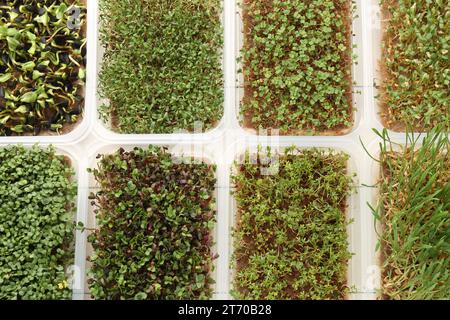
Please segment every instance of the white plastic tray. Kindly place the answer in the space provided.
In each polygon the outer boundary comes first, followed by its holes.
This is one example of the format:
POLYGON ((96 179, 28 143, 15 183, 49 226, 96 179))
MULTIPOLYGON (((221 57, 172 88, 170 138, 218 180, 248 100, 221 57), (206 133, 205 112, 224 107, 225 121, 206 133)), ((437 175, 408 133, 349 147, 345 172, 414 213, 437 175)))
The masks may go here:
MULTIPOLYGON (((112 153, 120 147, 144 146, 151 144, 166 145, 177 155, 186 154, 204 158, 217 165, 217 199, 216 250, 218 254, 214 276, 216 281, 214 299, 231 299, 232 272, 230 268, 232 249, 231 231, 234 223, 235 205, 231 194, 230 175, 234 160, 247 149, 254 150, 257 145, 270 146, 277 149, 292 145, 304 148, 315 147, 341 150, 350 155, 349 170, 357 174, 355 181, 357 192, 349 198, 348 216, 356 220, 348 229, 350 249, 355 255, 350 261, 348 271, 348 283, 357 290, 349 295, 349 299, 376 299, 375 289, 380 285, 379 263, 375 249, 377 238, 374 227, 374 219, 366 202, 375 205, 377 198, 377 188, 368 187, 377 183, 379 167, 366 153, 360 144, 360 138, 372 154, 377 156, 379 140, 371 128, 382 130, 374 88, 376 73, 377 50, 380 46, 379 12, 378 0, 356 0, 358 18, 353 23, 353 40, 357 45, 358 65, 353 67, 354 91, 361 91, 353 96, 355 107, 355 123, 349 133, 341 136, 258 136, 242 128, 239 123, 239 102, 242 92, 240 85, 242 79, 236 73, 238 68, 236 61, 242 40, 240 15, 236 0, 223 0, 224 52, 223 59, 224 81, 224 116, 217 127, 205 133, 189 134, 165 134, 125 135, 114 133, 98 120, 97 108, 99 102, 96 95, 98 66, 101 62, 101 52, 98 40, 98 0, 88 0, 87 63, 87 76, 84 121, 72 132, 62 136, 34 137, 10 137, 0 138, 0 144, 15 143, 24 143, 28 145, 39 142, 45 145, 54 144, 57 149, 68 152, 77 163, 78 181, 78 220, 86 224, 91 211, 88 195, 93 185, 86 168, 96 166, 95 157, 98 153, 112 153)), ((77 232, 76 243, 76 268, 80 273, 73 299, 89 299, 85 283, 87 242, 85 236, 77 232)), ((405 134, 391 132, 391 140, 404 144, 405 134)))
MULTIPOLYGON (((357 289, 362 287, 362 279, 359 271, 362 262, 361 251, 361 220, 359 214, 361 205, 359 195, 360 184, 358 180, 358 168, 353 151, 345 146, 333 147, 333 151, 346 153, 350 157, 347 164, 347 173, 350 177, 354 175, 351 186, 356 189, 347 199, 346 221, 355 221, 347 227, 347 231, 349 247, 349 252, 354 254, 348 263, 347 274, 347 285, 351 288, 357 289)), ((242 156, 248 151, 252 154, 258 153, 258 146, 266 147, 274 145, 261 142, 259 143, 246 143, 238 144, 238 152, 234 163, 239 164, 242 156)), ((280 143, 271 150, 281 155, 286 147, 294 145, 300 148, 307 149, 311 147, 298 143, 280 143)), ((237 204, 233 196, 230 199, 230 220, 233 227, 236 223, 237 204)), ((229 236, 229 255, 233 256, 233 238, 229 236)), ((230 270, 230 278, 231 286, 233 286, 233 279, 235 275, 234 270, 230 270)), ((236 173, 236 166, 232 166, 230 171, 234 174, 236 173)), ((318 147, 328 152, 330 150, 326 147, 318 147)))
MULTIPOLYGON (((195 150, 188 144, 183 147, 166 145, 173 157, 179 159, 183 158, 188 160, 201 161, 208 164, 214 165, 214 161, 213 156, 206 153, 199 149, 195 150)), ((99 154, 114 154, 120 147, 129 152, 135 147, 147 148, 148 144, 144 143, 145 144, 104 144, 98 147, 94 153, 90 155, 88 161, 90 168, 98 168, 98 164, 99 160, 96 156, 99 154)), ((94 209, 89 203, 87 214, 84 218, 86 222, 86 227, 91 229, 97 227, 94 209)), ((92 251, 92 246, 86 241, 86 237, 91 233, 88 230, 83 236, 83 241, 84 247, 80 245, 80 256, 82 257, 91 255, 92 251)), ((99 191, 98 184, 95 180, 93 174, 88 174, 89 188, 88 193, 99 191)), ((87 282, 87 275, 84 271, 82 282, 84 287, 83 290, 84 295, 83 296, 84 299, 91 299, 87 282)), ((215 282, 217 278, 217 260, 213 260, 213 270, 211 275, 215 282)), ((215 209, 217 213, 218 188, 217 187, 214 193, 215 209)), ((212 232, 214 239, 218 239, 218 233, 217 222, 212 232)), ((83 269, 87 270, 91 264, 87 261, 83 261, 83 269)), ((212 249, 213 254, 217 253, 216 245, 214 245, 212 249)), ((213 287, 214 292, 217 292, 215 283, 213 287)), ((215 173, 217 177, 217 170, 215 173)))
MULTIPOLYGON (((99 118, 98 108, 103 104, 108 104, 108 99, 101 99, 98 93, 98 78, 95 82, 95 110, 94 129, 97 135, 106 141, 116 142, 121 141, 142 141, 142 140, 159 142, 159 140, 172 139, 186 139, 187 135, 194 141, 206 141, 221 134, 221 131, 225 129, 223 118, 219 120, 217 125, 213 128, 205 132, 204 132, 202 127, 195 129, 193 133, 189 133, 182 128, 174 128, 174 132, 169 134, 120 134, 111 128, 111 122, 99 118)), ((96 62, 95 66, 96 70, 96 77, 99 73, 102 66, 102 59, 105 51, 100 41, 99 28, 97 27, 94 34, 90 34, 92 41, 96 41, 96 62)), ((98 6, 93 13, 96 20, 95 22, 98 27, 100 25, 98 6)), ((224 71, 224 56, 222 56, 222 71, 224 71)), ((221 20, 223 27, 224 13, 222 13, 221 20)), ((230 0, 222 0, 223 3, 230 0)))

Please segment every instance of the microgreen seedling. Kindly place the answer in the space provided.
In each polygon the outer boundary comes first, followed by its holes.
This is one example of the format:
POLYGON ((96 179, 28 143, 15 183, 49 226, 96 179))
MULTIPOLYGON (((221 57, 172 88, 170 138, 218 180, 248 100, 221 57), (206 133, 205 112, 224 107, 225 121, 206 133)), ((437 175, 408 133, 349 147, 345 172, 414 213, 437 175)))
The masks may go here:
MULTIPOLYGON (((260 157, 267 155, 262 151, 258 152, 257 161, 252 160, 253 155, 247 153, 242 164, 237 165, 236 172, 232 178, 235 189, 234 194, 237 204, 237 212, 234 236, 234 245, 233 266, 235 270, 233 295, 240 299, 338 299, 345 298, 348 291, 346 273, 348 260, 352 257, 348 250, 346 226, 351 222, 346 219, 346 200, 350 193, 351 178, 347 173, 348 156, 342 153, 313 149, 302 150, 292 147, 279 156, 278 175, 263 175, 263 164, 260 157)), ((269 150, 267 156, 274 152, 269 150)))
POLYGON ((66 268, 73 264, 74 257, 75 207, 76 185, 73 178, 74 172, 66 157, 55 154, 55 149, 51 147, 43 149, 37 146, 26 148, 21 146, 0 147, 0 300, 30 300, 71 299, 72 294, 69 285, 69 274, 66 274, 66 268))
POLYGON ((119 0, 100 0, 101 39, 105 52, 99 77, 100 96, 108 101, 100 109, 101 118, 110 122, 114 130, 123 133, 171 133, 177 130, 194 131, 195 123, 202 122, 206 131, 216 125, 221 117, 223 107, 222 36, 221 16, 222 0, 143 0, 139 1, 119 0))
POLYGON ((301 132, 341 131, 351 126, 352 120, 352 56, 351 33, 352 9, 350 0, 314 0, 306 1, 290 0, 286 1, 276 0, 263 1, 247 0, 242 3, 244 26, 244 45, 241 55, 245 94, 241 106, 241 112, 244 118, 244 126, 256 129, 279 129, 281 134, 287 134, 301 132))
POLYGON ((384 31, 382 49, 380 94, 382 110, 381 114, 386 126, 392 129, 404 131, 408 124, 412 125, 416 131, 426 131, 441 123, 445 123, 448 129, 450 122, 450 100, 449 96, 450 84, 449 59, 450 27, 450 10, 449 1, 443 0, 430 1, 426 0, 381 0, 384 31))
POLYGON ((407 132, 408 146, 392 143, 386 130, 377 133, 382 139, 380 157, 381 177, 379 184, 379 207, 372 208, 374 215, 381 226, 379 233, 379 247, 381 254, 382 280, 381 297, 385 299, 410 299, 414 300, 433 299, 450 299, 450 212, 450 159, 448 153, 450 145, 448 133, 441 125, 434 129, 422 140, 407 132))
POLYGON ((211 297, 212 285, 211 273, 214 256, 211 249, 213 244, 212 231, 215 221, 214 195, 215 183, 214 166, 203 163, 187 164, 174 162, 171 155, 164 149, 157 147, 150 147, 146 149, 136 148, 128 153, 121 148, 115 154, 99 156, 98 169, 90 170, 98 183, 100 190, 90 196, 95 209, 97 227, 88 237, 88 241, 92 244, 93 252, 89 259, 92 264, 89 274, 89 285, 92 296, 98 299, 205 299, 211 297))
POLYGON ((30 1, 9 0, 0 2, 0 135, 38 135, 42 130, 59 132, 64 129, 65 125, 76 123, 81 115, 83 107, 83 92, 85 73, 86 40, 84 34, 84 27, 86 10, 79 0, 56 0, 30 1), (80 28, 73 28, 69 22, 74 18, 68 12, 76 7, 80 9, 78 19, 80 28))

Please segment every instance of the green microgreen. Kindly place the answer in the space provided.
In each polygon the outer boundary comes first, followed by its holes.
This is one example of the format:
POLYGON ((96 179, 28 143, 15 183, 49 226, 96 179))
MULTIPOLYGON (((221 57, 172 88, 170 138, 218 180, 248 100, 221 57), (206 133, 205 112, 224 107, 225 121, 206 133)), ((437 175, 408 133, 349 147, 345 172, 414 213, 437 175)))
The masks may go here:
POLYGON ((241 106, 241 112, 244 118, 245 126, 257 129, 279 129, 282 134, 301 132, 339 131, 350 127, 352 123, 352 49, 351 41, 352 0, 312 0, 308 1, 296 0, 267 0, 261 1, 247 0, 242 3, 244 26, 244 46, 241 52, 243 68, 245 94, 241 106))
POLYGON ((71 299, 71 291, 68 287, 69 277, 65 269, 73 264, 74 252, 74 225, 76 185, 73 179, 74 172, 68 160, 64 156, 56 155, 53 147, 42 149, 37 146, 26 148, 22 146, 8 146, 0 149, 0 299, 16 300, 71 299))
POLYGON ((349 252, 346 228, 350 222, 346 219, 347 198, 351 191, 351 178, 347 173, 348 156, 344 153, 315 149, 300 149, 291 147, 277 157, 278 174, 267 175, 265 158, 274 156, 274 152, 269 149, 266 153, 259 151, 257 155, 247 153, 242 164, 237 165, 237 172, 232 178, 235 188, 234 194, 237 204, 237 221, 235 227, 233 265, 235 270, 233 295, 240 299, 336 299, 345 298, 348 291, 346 271, 348 262, 351 256, 349 252))
POLYGON ((93 253, 89 259, 91 263, 89 286, 93 297, 99 299, 205 299, 210 297, 212 292, 212 282, 211 275, 214 256, 211 248, 213 244, 212 232, 215 222, 214 194, 215 186, 215 166, 202 163, 185 164, 175 160, 164 148, 151 146, 147 149, 136 148, 128 153, 122 149, 113 154, 99 156, 98 169, 91 170, 101 189, 90 197, 95 208, 97 227, 87 238, 92 245, 93 253))
POLYGON ((381 4, 383 13, 384 29, 381 66, 383 79, 380 85, 382 113, 382 117, 387 127, 397 130, 405 130, 407 124, 412 124, 416 130, 421 131, 429 130, 438 124, 445 123, 448 129, 450 121, 450 100, 448 92, 450 88, 449 55, 450 33, 450 6, 447 0, 382 0, 381 4))
POLYGON ((378 134, 382 138, 380 159, 381 169, 381 179, 379 185, 379 206, 373 209, 374 214, 381 225, 379 244, 381 252, 382 282, 381 296, 386 299, 450 299, 450 293, 450 192, 450 160, 448 153, 450 145, 448 133, 439 126, 426 135, 422 142, 408 132, 408 145, 396 145, 390 140, 386 130, 378 134))
POLYGON ((107 103, 100 107, 100 117, 111 122, 113 129, 121 133, 172 133, 176 129, 194 131, 196 122, 201 122, 206 130, 216 125, 222 115, 223 95, 222 48, 223 41, 221 21, 222 1, 217 0, 100 0, 101 41, 105 49, 105 53, 99 78, 100 97, 107 99, 107 103))
POLYGON ((42 130, 47 132, 54 131, 58 132, 77 122, 82 112, 84 99, 83 92, 85 73, 86 40, 84 35, 86 10, 82 3, 78 0, 2 0, 0 4, 0 135, 20 135, 29 134, 38 135, 42 130))

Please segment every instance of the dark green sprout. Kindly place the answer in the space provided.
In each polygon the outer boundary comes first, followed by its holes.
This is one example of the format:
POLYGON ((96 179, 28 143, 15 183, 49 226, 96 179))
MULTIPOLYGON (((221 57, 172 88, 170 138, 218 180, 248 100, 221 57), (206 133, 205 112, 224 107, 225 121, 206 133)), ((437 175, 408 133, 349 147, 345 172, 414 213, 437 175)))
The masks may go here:
POLYGON ((352 57, 351 30, 353 10, 352 0, 312 0, 308 1, 296 0, 249 0, 242 3, 244 26, 244 44, 241 54, 245 93, 241 106, 241 113, 244 118, 244 126, 255 129, 279 129, 281 134, 290 134, 327 132, 340 134, 352 125, 352 57))

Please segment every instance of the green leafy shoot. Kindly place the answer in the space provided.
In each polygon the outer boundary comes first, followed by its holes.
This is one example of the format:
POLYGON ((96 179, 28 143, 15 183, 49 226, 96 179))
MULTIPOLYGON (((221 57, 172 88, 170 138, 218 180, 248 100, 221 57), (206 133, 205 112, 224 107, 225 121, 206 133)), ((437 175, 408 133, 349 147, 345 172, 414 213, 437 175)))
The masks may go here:
POLYGON ((238 165, 232 179, 235 188, 234 193, 237 204, 237 212, 234 236, 233 266, 235 271, 233 296, 238 299, 344 299, 349 290, 347 283, 347 265, 351 255, 348 250, 347 227, 350 222, 346 218, 347 199, 351 191, 352 178, 347 175, 348 156, 344 153, 315 149, 299 149, 291 147, 278 157, 278 174, 267 175, 265 158, 274 156, 274 151, 260 151, 256 154, 246 154, 243 163, 238 165))
POLYGON ((215 256, 212 252, 213 239, 212 232, 215 222, 214 192, 215 188, 215 167, 204 163, 190 164, 179 163, 163 148, 151 146, 147 149, 136 148, 128 153, 121 148, 113 154, 99 156, 98 169, 90 170, 98 183, 100 190, 90 195, 96 219, 97 227, 87 238, 94 251, 89 259, 92 265, 89 272, 89 286, 91 295, 97 299, 208 299, 212 293, 212 262, 215 256))
POLYGON ((311 0, 307 1, 297 0, 249 0, 242 3, 244 26, 244 46, 241 53, 241 57, 244 80, 244 97, 240 107, 245 127, 256 129, 279 130, 281 134, 318 133, 343 134, 352 124, 352 19, 352 0, 311 0))
POLYGON ((380 87, 380 101, 382 109, 381 115, 385 125, 389 128, 398 131, 405 131, 408 124, 412 124, 416 131, 427 131, 439 124, 444 124, 449 129, 450 109, 450 100, 449 96, 450 84, 449 60, 450 28, 450 8, 449 1, 443 0, 430 1, 426 0, 382 0, 381 4, 383 13, 384 29, 381 60, 382 80, 380 87))
POLYGON ((449 299, 450 285, 450 216, 449 212, 450 202, 450 160, 448 155, 449 145, 448 131, 439 125, 423 138, 408 133, 408 146, 397 145, 390 141, 387 131, 378 133, 382 139, 380 156, 381 178, 379 185, 380 198, 378 207, 372 209, 381 225, 380 240, 382 275, 382 284, 381 297, 385 299, 410 299, 414 300, 431 299, 449 299))
POLYGON ((72 293, 69 287, 70 275, 66 273, 68 267, 74 263, 75 203, 77 188, 74 179, 74 172, 67 158, 60 155, 56 155, 53 146, 43 149, 37 146, 26 148, 22 146, 9 146, 0 148, 0 299, 13 300, 40 300, 71 299, 72 293))
POLYGON ((60 133, 71 130, 81 117, 84 103, 84 89, 86 62, 86 40, 85 36, 86 8, 81 0, 8 0, 0 2, 0 135, 6 136, 19 135, 32 135, 60 133))
POLYGON ((221 22, 222 0, 100 0, 101 43, 106 48, 99 77, 99 90, 101 97, 107 101, 100 109, 100 118, 110 122, 113 130, 123 133, 147 134, 172 133, 177 130, 194 131, 196 122, 201 122, 205 130, 211 129, 217 124, 223 113, 223 83, 222 60, 223 32, 221 22))

